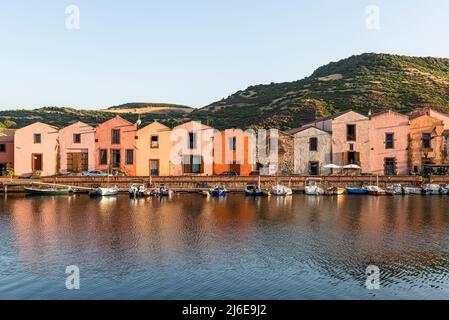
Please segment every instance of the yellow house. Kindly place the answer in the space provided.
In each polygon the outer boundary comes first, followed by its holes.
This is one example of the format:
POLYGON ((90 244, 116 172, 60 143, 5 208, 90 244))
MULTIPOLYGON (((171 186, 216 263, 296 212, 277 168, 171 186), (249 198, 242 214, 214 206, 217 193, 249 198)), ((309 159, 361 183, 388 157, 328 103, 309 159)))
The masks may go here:
POLYGON ((156 121, 138 130, 136 134, 136 176, 170 176, 170 159, 171 143, 170 138, 171 132, 170 128, 156 121))

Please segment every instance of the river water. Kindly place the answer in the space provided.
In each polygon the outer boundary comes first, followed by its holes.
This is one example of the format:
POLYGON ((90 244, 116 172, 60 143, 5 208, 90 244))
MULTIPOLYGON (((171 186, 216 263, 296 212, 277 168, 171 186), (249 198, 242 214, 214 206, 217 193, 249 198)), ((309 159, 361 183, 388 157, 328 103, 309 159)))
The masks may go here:
POLYGON ((361 196, 317 197, 298 195, 287 198, 247 198, 241 194, 230 194, 224 199, 207 198, 194 194, 178 194, 170 199, 153 198, 133 200, 124 195, 111 198, 90 198, 85 195, 50 197, 1 196, 0 201, 0 299, 397 299, 449 298, 449 196, 408 196, 386 197, 361 196), (366 267, 376 265, 380 272, 379 290, 368 290, 365 285, 366 267), (66 289, 66 267, 73 265, 80 269, 80 290, 66 289))

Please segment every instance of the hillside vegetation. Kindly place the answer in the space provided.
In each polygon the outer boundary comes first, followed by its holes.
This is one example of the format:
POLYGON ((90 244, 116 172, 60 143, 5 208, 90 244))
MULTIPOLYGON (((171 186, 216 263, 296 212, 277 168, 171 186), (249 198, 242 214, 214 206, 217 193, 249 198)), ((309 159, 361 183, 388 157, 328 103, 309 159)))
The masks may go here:
POLYGON ((251 86, 244 90, 239 91, 226 98, 199 109, 195 109, 185 106, 155 103, 133 103, 116 106, 103 110, 78 110, 71 108, 46 107, 34 110, 22 110, 0 111, 0 126, 21 127, 37 120, 61 127, 78 120, 94 125, 118 114, 131 121, 136 121, 138 112, 144 124, 156 120, 170 126, 193 119, 202 121, 219 129, 234 127, 244 128, 253 127, 271 127, 285 130, 298 126, 315 118, 350 109, 366 114, 371 108, 373 112, 391 109, 404 113, 423 107, 430 107, 442 112, 449 113, 449 59, 426 57, 427 58, 368 53, 351 57, 320 67, 310 76, 298 81, 251 86))
POLYGON ((420 107, 430 107, 443 112, 449 112, 449 59, 412 57, 383 54, 362 54, 320 67, 310 76, 299 81, 251 86, 228 97, 191 113, 190 117, 209 122, 217 127, 229 126, 244 127, 275 127, 286 129, 294 127, 318 117, 349 109, 355 110, 366 114, 370 108, 373 112, 391 109, 405 113, 420 107))

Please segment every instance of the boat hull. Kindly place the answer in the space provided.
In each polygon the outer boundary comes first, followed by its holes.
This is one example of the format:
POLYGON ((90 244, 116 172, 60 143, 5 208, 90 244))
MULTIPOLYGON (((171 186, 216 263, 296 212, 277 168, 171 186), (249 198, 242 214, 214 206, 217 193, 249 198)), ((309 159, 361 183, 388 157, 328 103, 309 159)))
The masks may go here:
POLYGON ((56 195, 68 195, 70 190, 68 189, 53 190, 51 189, 38 189, 28 188, 24 188, 24 192, 29 195, 49 195, 47 196, 56 195))

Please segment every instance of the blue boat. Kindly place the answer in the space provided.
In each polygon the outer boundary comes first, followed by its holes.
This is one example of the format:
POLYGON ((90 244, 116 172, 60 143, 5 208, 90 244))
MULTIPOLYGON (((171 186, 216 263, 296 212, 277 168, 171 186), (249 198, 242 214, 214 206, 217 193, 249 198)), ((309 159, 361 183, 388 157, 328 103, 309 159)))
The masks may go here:
POLYGON ((216 187, 210 190, 209 191, 210 195, 214 197, 222 197, 226 195, 227 191, 224 187, 216 187))
POLYGON ((360 188, 349 187, 345 187, 347 194, 368 194, 368 190, 364 187, 360 188))

